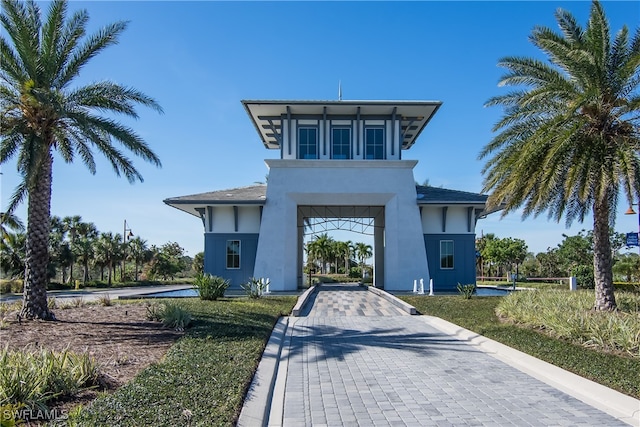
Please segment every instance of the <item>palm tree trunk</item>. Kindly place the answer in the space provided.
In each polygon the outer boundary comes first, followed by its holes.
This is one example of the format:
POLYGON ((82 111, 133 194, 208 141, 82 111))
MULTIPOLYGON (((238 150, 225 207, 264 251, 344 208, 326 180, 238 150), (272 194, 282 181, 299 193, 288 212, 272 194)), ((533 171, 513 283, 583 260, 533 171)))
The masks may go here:
POLYGON ((616 309, 617 305, 615 299, 613 286, 612 263, 611 249, 609 233, 609 218, 610 210, 609 206, 606 201, 596 201, 594 204, 594 229, 593 233, 594 243, 594 263, 595 295, 596 299, 594 309, 611 311, 616 309))
POLYGON ((28 189, 28 210, 25 273, 23 295, 23 303, 20 316, 29 319, 55 320, 54 314, 48 309, 46 289, 48 282, 48 265, 49 259, 48 246, 50 227, 50 211, 52 172, 52 157, 49 151, 43 160, 40 170, 33 186, 28 189))

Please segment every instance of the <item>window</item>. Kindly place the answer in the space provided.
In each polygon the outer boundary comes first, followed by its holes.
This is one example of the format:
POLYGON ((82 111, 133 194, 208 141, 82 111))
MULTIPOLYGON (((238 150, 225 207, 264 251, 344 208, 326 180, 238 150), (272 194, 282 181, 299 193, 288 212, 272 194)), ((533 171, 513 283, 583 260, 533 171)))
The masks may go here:
POLYGON ((226 247, 226 269, 240 269, 240 240, 228 240, 226 247))
POLYGON ((300 159, 318 159, 317 129, 317 128, 306 127, 302 127, 298 129, 298 150, 299 148, 298 157, 300 159))
POLYGON ((384 159, 384 128, 380 127, 374 128, 365 128, 365 159, 384 159))
POLYGON ((440 265, 441 269, 454 269, 454 242, 451 240, 441 240, 440 243, 440 265))
POLYGON ((351 128, 332 128, 332 159, 351 159, 351 128))

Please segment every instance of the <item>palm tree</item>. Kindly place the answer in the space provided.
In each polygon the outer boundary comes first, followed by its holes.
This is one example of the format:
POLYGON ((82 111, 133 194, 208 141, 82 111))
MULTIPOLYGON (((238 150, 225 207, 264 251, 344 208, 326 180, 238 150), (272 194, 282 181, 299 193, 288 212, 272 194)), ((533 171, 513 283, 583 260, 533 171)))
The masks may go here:
POLYGON ((82 263, 83 269, 83 284, 86 284, 89 278, 89 262, 93 260, 94 254, 94 245, 98 235, 98 231, 96 227, 93 223, 89 223, 79 222, 74 230, 76 235, 71 244, 72 251, 76 260, 82 263))
POLYGON ((118 234, 114 234, 110 232, 102 233, 96 242, 95 247, 95 253, 96 259, 104 265, 108 267, 108 285, 111 286, 112 282, 112 274, 116 264, 119 259, 121 253, 122 243, 121 244, 122 237, 118 234))
MULTIPOLYGON (((64 217, 62 220, 64 227, 65 232, 70 242, 70 247, 73 247, 75 241, 78 234, 78 228, 82 222, 82 218, 78 215, 64 217)), ((74 256, 73 251, 70 262, 69 284, 73 282, 73 274, 74 256)))
POLYGON ((25 255, 25 251, 26 235, 23 233, 11 233, 7 232, 0 241, 0 268, 4 274, 11 278, 18 278, 23 276, 25 269, 24 261, 25 255))
POLYGON ((483 191, 491 191, 488 201, 488 208, 504 206, 503 216, 523 207, 523 218, 545 212, 558 222, 564 215, 568 226, 575 220, 582 222, 591 210, 593 214, 595 289, 595 310, 612 310, 616 308, 613 286, 611 246, 608 227, 614 222, 618 198, 623 195, 629 203, 640 197, 640 114, 640 96, 637 91, 640 84, 640 28, 629 41, 629 31, 625 25, 611 40, 609 25, 600 2, 593 1, 587 26, 583 29, 569 12, 560 9, 555 13, 561 34, 544 27, 536 27, 529 38, 548 58, 549 62, 523 57, 506 57, 498 63, 509 70, 502 78, 500 85, 517 87, 512 92, 489 99, 487 106, 504 106, 504 115, 494 128, 498 134, 480 153, 480 159, 488 158, 483 170, 485 175, 483 191))
POLYGON ((0 212, 0 237, 4 238, 10 233, 9 230, 20 233, 24 232, 24 225, 20 219, 12 213, 8 213, 0 212))
POLYGON ((89 263, 94 257, 95 238, 88 236, 80 236, 75 241, 72 246, 72 250, 77 261, 81 263, 83 267, 83 285, 87 285, 86 284, 89 278, 89 263))
POLYGON ((147 241, 140 238, 140 237, 136 237, 128 242, 128 258, 134 260, 135 264, 135 281, 138 281, 138 273, 139 265, 145 261, 145 260, 150 259, 150 252, 147 245, 147 241))
POLYGON ((324 275, 326 272, 326 262, 334 257, 332 255, 333 249, 332 245, 334 240, 326 233, 316 236, 313 242, 314 253, 321 262, 321 271, 324 275))
POLYGON ((49 227, 53 155, 54 151, 68 164, 78 156, 92 173, 96 173, 96 163, 92 149, 102 153, 111 164, 117 175, 123 174, 131 182, 142 180, 142 176, 114 141, 146 161, 159 166, 161 162, 140 136, 111 117, 116 114, 137 118, 136 105, 140 104, 163 112, 155 100, 134 89, 110 82, 99 82, 72 88, 71 85, 83 66, 107 47, 117 43, 120 35, 128 25, 124 22, 117 22, 105 27, 89 37, 85 37, 88 15, 86 11, 77 11, 67 19, 67 0, 55 0, 50 4, 48 15, 42 20, 40 8, 35 1, 3 0, 0 18, 7 37, 0 37, 0 112, 1 126, 0 165, 17 156, 17 170, 23 178, 15 191, 7 211, 11 212, 27 196, 27 247, 23 305, 20 315, 27 318, 54 319, 48 308, 46 295, 49 227))
POLYGON ((363 274, 364 274, 365 263, 366 259, 370 258, 373 254, 371 245, 360 242, 355 244, 355 251, 356 255, 360 262, 360 266, 363 274))

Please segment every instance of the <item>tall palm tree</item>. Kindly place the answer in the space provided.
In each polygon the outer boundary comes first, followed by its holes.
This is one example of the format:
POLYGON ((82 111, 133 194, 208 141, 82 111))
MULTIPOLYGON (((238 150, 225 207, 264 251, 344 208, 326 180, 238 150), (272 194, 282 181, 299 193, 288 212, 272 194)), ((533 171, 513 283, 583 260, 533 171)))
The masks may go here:
POLYGON ((24 295, 21 316, 28 318, 54 319, 48 308, 46 295, 48 254, 47 247, 51 198, 52 168, 54 151, 68 164, 78 156, 93 174, 96 169, 93 150, 102 153, 111 164, 117 175, 124 174, 130 183, 143 178, 129 159, 114 142, 150 163, 160 166, 160 161, 141 137, 112 118, 116 114, 137 118, 136 105, 140 104, 163 112, 155 100, 134 89, 110 82, 99 82, 72 88, 73 81, 88 62, 107 47, 117 43, 127 24, 119 21, 106 27, 86 38, 87 11, 77 11, 67 18, 67 0, 53 0, 44 19, 36 1, 2 0, 1 22, 7 37, 0 36, 0 112, 1 126, 0 165, 17 156, 17 168, 23 179, 15 191, 7 212, 11 212, 27 196, 27 241, 24 295))
POLYGON ((360 266, 363 274, 364 274, 365 261, 373 255, 373 253, 371 245, 361 242, 355 243, 355 252, 360 262, 360 266))
POLYGON ((616 308, 613 286, 611 246, 608 227, 614 222, 618 199, 622 196, 630 203, 640 197, 640 93, 640 29, 636 29, 632 40, 626 25, 611 38, 608 22, 600 2, 593 1, 586 29, 581 27, 571 13, 560 9, 555 14, 561 33, 539 26, 533 30, 529 40, 548 57, 549 62, 523 57, 506 57, 498 63, 509 71, 501 78, 500 85, 516 87, 512 92, 489 99, 487 106, 504 106, 504 115, 494 128, 498 135, 482 149, 479 158, 488 160, 484 167, 484 191, 491 191, 488 201, 489 208, 504 204, 503 215, 523 207, 523 217, 547 212, 549 217, 558 221, 564 216, 568 225, 575 220, 582 222, 589 212, 593 213, 595 290, 595 310, 612 310, 616 308))
POLYGON ((83 285, 87 285, 86 284, 89 278, 89 262, 94 258, 95 237, 85 236, 79 236, 73 244, 72 246, 72 250, 77 261, 81 263, 83 267, 83 285))
MULTIPOLYGON (((70 247, 73 247, 75 241, 78 234, 78 228, 82 222, 82 218, 78 215, 64 217, 62 220, 64 227, 65 233, 68 238, 70 243, 70 247)), ((74 258, 74 253, 72 252, 72 256, 70 262, 69 283, 73 283, 73 267, 75 259, 74 258)))
POLYGON ((323 233, 318 236, 316 236, 313 242, 314 248, 314 252, 321 261, 321 271, 324 275, 326 272, 326 266, 327 260, 331 260, 333 257, 332 253, 333 251, 333 239, 327 233, 323 233))
POLYGON ((122 244, 121 242, 122 238, 119 234, 114 234, 110 232, 102 233, 96 242, 94 250, 95 252, 96 259, 104 265, 108 267, 108 285, 111 286, 112 282, 112 274, 121 254, 122 244))
POLYGON ((135 281, 138 281, 138 273, 139 265, 146 260, 150 259, 150 252, 146 240, 144 240, 138 236, 134 238, 128 242, 128 258, 133 260, 135 263, 135 281))

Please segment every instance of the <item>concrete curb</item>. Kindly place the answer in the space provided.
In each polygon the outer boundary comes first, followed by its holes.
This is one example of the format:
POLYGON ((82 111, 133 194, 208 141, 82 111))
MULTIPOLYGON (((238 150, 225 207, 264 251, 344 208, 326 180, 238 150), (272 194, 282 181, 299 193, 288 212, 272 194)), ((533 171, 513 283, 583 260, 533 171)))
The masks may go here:
POLYGON ((371 286, 367 286, 368 290, 369 291, 385 299, 404 311, 411 315, 415 315, 418 314, 416 308, 385 291, 371 286))
MULTIPOLYGON (((240 415, 236 426, 245 427, 266 426, 271 406, 271 403, 274 398, 274 388, 276 381, 284 339, 287 330, 289 319, 288 317, 281 317, 277 322, 268 341, 244 401, 240 415)), ((283 396, 278 397, 283 398, 284 392, 282 392, 283 396)))
POLYGON ((449 335, 476 347, 509 365, 602 411, 632 426, 640 426, 640 400, 636 399, 594 382, 536 358, 437 317, 423 315, 417 317, 431 326, 449 335))
POLYGON ((299 316, 312 293, 315 292, 317 285, 313 285, 304 292, 298 299, 296 304, 292 310, 291 316, 295 317, 299 317, 299 316))

